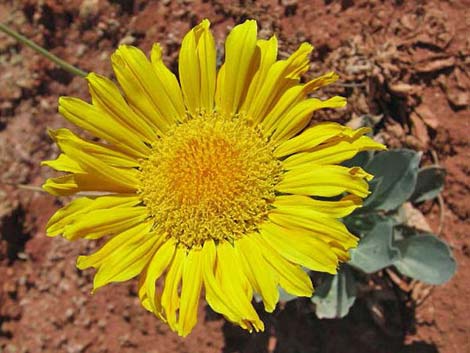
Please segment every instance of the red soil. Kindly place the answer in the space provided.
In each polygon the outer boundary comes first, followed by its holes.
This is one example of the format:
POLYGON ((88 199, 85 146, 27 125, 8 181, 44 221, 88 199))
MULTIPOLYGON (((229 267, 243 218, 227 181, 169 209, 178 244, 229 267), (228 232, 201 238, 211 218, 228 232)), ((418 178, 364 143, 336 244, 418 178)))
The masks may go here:
POLYGON ((343 320, 318 320, 304 301, 292 302, 270 315, 262 314, 267 326, 266 333, 250 335, 235 327, 203 305, 199 308, 199 324, 188 338, 182 340, 141 307, 136 297, 134 281, 108 286, 91 295, 92 271, 80 272, 74 268, 77 255, 91 252, 97 245, 79 241, 74 243, 45 237, 44 224, 61 203, 51 196, 14 187, 10 184, 40 185, 52 172, 38 166, 41 160, 55 158, 57 150, 47 136, 47 128, 70 126, 57 114, 57 97, 67 95, 88 98, 86 83, 58 69, 35 53, 0 33, 0 352, 60 352, 79 353, 118 352, 225 352, 283 352, 440 352, 470 352, 469 302, 467 293, 470 282, 470 241, 468 237, 469 192, 469 59, 470 55, 468 1, 297 0, 241 1, 239 5, 229 1, 71 0, 67 2, 20 0, 0 2, 0 19, 58 55, 85 70, 111 75, 109 56, 119 43, 134 44, 147 51, 156 40, 166 48, 166 62, 174 68, 181 38, 190 27, 206 16, 211 20, 218 45, 222 43, 229 27, 248 18, 257 18, 262 36, 277 33, 281 47, 281 57, 292 51, 301 41, 309 41, 317 48, 311 70, 316 73, 333 69, 340 73, 345 84, 332 86, 324 94, 336 93, 348 96, 349 106, 343 112, 317 115, 318 119, 348 120, 364 113, 384 114, 378 133, 392 147, 403 146, 423 151, 426 164, 437 157, 448 173, 442 208, 434 201, 420 206, 435 233, 442 226, 441 236, 450 244, 458 262, 458 272, 450 282, 438 287, 415 285, 409 293, 372 292, 358 300, 350 314, 343 320))

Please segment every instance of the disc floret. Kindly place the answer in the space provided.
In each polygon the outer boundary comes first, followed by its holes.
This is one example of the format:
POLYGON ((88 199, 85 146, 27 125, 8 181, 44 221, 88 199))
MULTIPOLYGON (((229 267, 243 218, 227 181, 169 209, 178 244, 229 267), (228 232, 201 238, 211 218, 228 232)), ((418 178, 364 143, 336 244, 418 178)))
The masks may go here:
POLYGON ((228 119, 215 114, 195 118, 175 127, 153 145, 151 154, 147 160, 142 161, 140 177, 142 186, 139 191, 144 203, 148 208, 158 233, 173 237, 181 244, 189 248, 202 246, 205 241, 211 239, 218 241, 225 240, 232 241, 257 230, 259 224, 266 219, 269 205, 275 198, 274 187, 279 180, 281 172, 280 162, 273 156, 272 147, 257 130, 238 118, 228 119))

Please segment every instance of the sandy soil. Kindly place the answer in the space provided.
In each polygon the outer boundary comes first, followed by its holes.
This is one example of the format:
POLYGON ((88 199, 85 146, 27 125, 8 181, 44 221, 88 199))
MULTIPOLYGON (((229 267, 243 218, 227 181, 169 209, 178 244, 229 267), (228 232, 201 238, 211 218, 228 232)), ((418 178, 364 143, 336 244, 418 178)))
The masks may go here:
POLYGON ((52 172, 39 166, 40 160, 54 158, 58 151, 47 136, 47 128, 70 126, 57 114, 57 98, 63 94, 89 99, 85 82, 58 69, 37 54, 0 34, 0 351, 11 353, 60 352, 74 353, 135 352, 161 353, 206 352, 242 353, 385 352, 457 353, 470 351, 470 334, 468 289, 470 285, 469 194, 469 75, 470 53, 468 1, 405 1, 311 0, 228 1, 72 0, 64 1, 2 0, 0 4, 0 19, 58 55, 85 70, 111 75, 109 56, 119 43, 134 44, 148 51, 155 40, 166 48, 166 62, 175 69, 180 39, 189 28, 205 17, 210 18, 219 47, 229 28, 247 18, 259 20, 261 35, 266 37, 275 32, 281 44, 281 56, 285 56, 304 40, 315 45, 311 75, 335 69, 343 80, 320 94, 342 94, 349 98, 348 108, 340 112, 317 115, 316 119, 330 119, 346 122, 364 114, 383 115, 376 132, 392 147, 404 146, 424 152, 424 164, 439 161, 448 171, 442 204, 428 201, 419 207, 434 230, 451 245, 459 265, 457 275, 448 283, 436 288, 415 283, 406 292, 395 288, 385 298, 375 289, 363 295, 344 320, 318 320, 304 301, 289 302, 271 315, 262 314, 267 326, 265 333, 250 336, 201 304, 198 327, 184 341, 139 306, 135 291, 135 282, 109 286, 91 295, 92 271, 79 272, 74 266, 76 256, 93 250, 99 245, 45 238, 44 223, 63 202, 45 194, 19 188, 15 184, 40 185, 52 172))

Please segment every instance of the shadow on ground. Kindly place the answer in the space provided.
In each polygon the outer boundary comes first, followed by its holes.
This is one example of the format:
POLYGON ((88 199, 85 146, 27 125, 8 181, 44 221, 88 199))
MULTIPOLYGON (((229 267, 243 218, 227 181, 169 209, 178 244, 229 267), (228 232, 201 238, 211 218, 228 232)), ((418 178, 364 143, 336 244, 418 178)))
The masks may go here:
MULTIPOLYGON (((278 311, 273 315, 263 315, 262 319, 266 325, 265 333, 251 334, 229 323, 225 324, 223 329, 225 340, 224 353, 342 353, 346 352, 351 353, 439 353, 438 349, 434 345, 422 342, 405 343, 405 334, 414 331, 414 321, 412 312, 405 313, 395 310, 395 314, 390 318, 387 313, 388 323, 381 323, 373 318, 364 300, 359 300, 345 319, 318 319, 308 307, 307 301, 299 300, 287 303, 284 309, 278 311)), ((394 304, 390 303, 392 309, 394 304)))

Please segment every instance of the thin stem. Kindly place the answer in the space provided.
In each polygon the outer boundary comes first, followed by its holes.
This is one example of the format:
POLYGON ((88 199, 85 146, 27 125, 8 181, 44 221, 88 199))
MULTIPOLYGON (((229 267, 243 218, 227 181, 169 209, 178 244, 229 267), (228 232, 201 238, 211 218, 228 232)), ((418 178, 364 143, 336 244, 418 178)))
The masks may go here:
POLYGON ((11 182, 3 182, 3 184, 8 185, 10 185, 19 189, 21 189, 30 191, 39 192, 43 193, 46 192, 45 190, 38 186, 26 184, 19 184, 11 182))
POLYGON ((365 87, 368 85, 365 83, 358 82, 354 82, 352 83, 332 83, 331 86, 336 86, 348 88, 365 87))
POLYGON ((70 73, 82 77, 86 77, 87 73, 76 67, 66 62, 61 59, 35 43, 19 33, 10 28, 4 24, 0 22, 0 31, 1 31, 14 38, 21 43, 26 45, 53 62, 61 68, 70 73))
POLYGON ((24 184, 17 184, 16 186, 20 189, 37 192, 43 193, 47 192, 41 188, 42 187, 30 185, 24 184))

